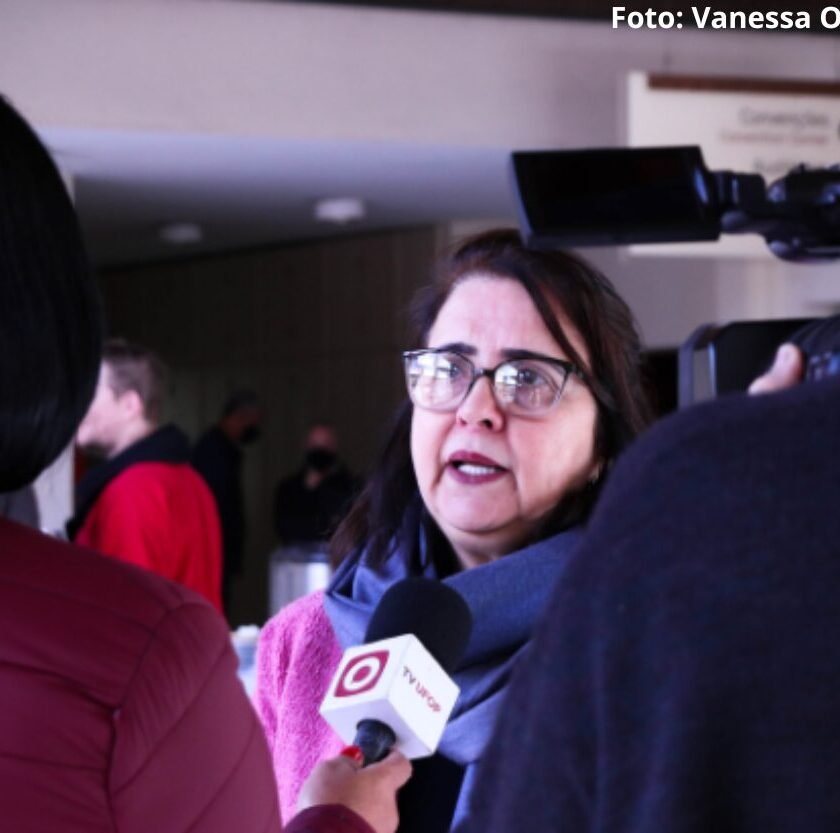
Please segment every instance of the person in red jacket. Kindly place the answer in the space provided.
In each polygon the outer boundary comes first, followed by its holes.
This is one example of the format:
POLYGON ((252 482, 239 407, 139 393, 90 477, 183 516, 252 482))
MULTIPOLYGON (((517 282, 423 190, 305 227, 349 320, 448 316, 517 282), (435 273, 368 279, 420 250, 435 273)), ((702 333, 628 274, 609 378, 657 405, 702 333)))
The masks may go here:
POLYGON ((124 340, 111 339, 105 345, 94 398, 77 431, 77 444, 84 450, 106 457, 105 461, 91 469, 79 484, 76 513, 67 526, 73 541, 107 555, 141 566, 199 592, 221 612, 221 527, 215 501, 205 482, 190 465, 190 448, 186 436, 174 424, 159 426, 164 373, 160 360, 150 350, 124 340))
MULTIPOLYGON (((150 572, 52 538, 5 518, 0 523, 0 828, 17 833, 231 833, 278 833, 280 826, 274 780, 264 734, 235 674, 236 661, 224 621, 200 595, 150 572)), ((87 263, 72 205, 52 161, 29 125, 0 97, 0 491, 14 490, 32 481, 67 446, 93 395, 100 361, 102 328, 100 302, 87 263)), ((392 833, 396 826, 395 792, 410 772, 409 763, 397 755, 363 771, 349 758, 322 763, 307 788, 314 805, 289 822, 284 833, 392 833)))

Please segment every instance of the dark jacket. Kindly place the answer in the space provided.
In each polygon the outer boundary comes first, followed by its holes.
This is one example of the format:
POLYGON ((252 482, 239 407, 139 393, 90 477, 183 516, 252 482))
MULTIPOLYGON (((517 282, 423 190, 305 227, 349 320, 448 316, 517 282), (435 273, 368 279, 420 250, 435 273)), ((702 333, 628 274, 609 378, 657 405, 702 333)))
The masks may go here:
POLYGON ((275 490, 274 505, 274 523, 277 536, 284 543, 326 541, 342 519, 359 489, 359 481, 341 464, 335 471, 331 473, 314 489, 307 489, 305 485, 306 470, 302 469, 294 475, 279 482, 275 490))
POLYGON ((223 581, 228 581, 242 572, 245 531, 245 517, 241 478, 242 459, 243 455, 239 446, 228 438, 218 426, 214 426, 199 439, 192 452, 192 465, 204 480, 215 498, 221 524, 223 544, 223 581))
POLYGON ((510 833, 518 830, 563 833, 836 833, 840 828, 840 432, 840 379, 804 385, 784 393, 754 397, 737 396, 689 409, 656 426, 621 458, 600 499, 584 542, 559 581, 529 655, 513 683, 474 795, 469 833, 510 833))

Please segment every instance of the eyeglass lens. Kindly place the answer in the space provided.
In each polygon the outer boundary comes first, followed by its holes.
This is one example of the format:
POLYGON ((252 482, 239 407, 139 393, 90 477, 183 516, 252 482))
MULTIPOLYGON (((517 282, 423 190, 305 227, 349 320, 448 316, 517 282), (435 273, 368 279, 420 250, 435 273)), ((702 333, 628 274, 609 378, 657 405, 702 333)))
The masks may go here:
MULTIPOLYGON (((446 410, 458 407, 465 398, 478 377, 488 373, 477 369, 471 360, 457 353, 428 351, 406 355, 406 377, 409 394, 416 405, 433 410, 446 410)), ((540 359, 517 359, 502 363, 492 370, 492 382, 495 395, 500 406, 509 411, 534 414, 546 410, 554 405, 562 393, 568 373, 566 368, 540 359)))

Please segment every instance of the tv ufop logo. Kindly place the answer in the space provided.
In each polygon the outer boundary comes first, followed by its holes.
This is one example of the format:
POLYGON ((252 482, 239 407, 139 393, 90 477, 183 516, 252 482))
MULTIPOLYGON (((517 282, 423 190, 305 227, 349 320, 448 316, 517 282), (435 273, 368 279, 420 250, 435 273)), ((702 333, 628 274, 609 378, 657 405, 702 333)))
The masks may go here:
POLYGON ((356 695, 370 690, 376 686, 387 664, 389 653, 386 649, 359 655, 348 662, 336 686, 334 697, 343 697, 356 695))

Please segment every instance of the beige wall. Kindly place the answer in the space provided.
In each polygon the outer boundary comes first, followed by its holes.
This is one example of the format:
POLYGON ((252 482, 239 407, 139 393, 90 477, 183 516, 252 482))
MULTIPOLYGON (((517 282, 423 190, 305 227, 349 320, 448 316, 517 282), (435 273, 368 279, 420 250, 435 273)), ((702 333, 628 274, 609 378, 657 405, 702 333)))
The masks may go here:
MULTIPOLYGON (((39 128, 83 129, 118 135, 225 136, 288 140, 370 141, 501 148, 611 146, 625 142, 624 81, 627 70, 835 80, 840 66, 840 39, 831 36, 707 30, 614 30, 603 23, 435 13, 307 3, 189 0, 0 0, 0 75, 3 90, 39 128)), ((793 266, 765 261, 640 257, 604 249, 591 255, 614 280, 635 311, 649 347, 674 346, 701 323, 751 317, 813 315, 837 309, 840 298, 834 267, 793 266)), ((81 155, 65 161, 83 180, 90 160, 81 155)))
POLYGON ((261 621, 265 614, 265 579, 267 556, 274 545, 270 513, 271 494, 278 477, 296 468, 301 456, 300 441, 309 420, 329 418, 337 425, 346 459, 357 472, 366 469, 383 435, 383 428, 403 392, 398 356, 406 344, 406 310, 416 288, 427 282, 439 236, 433 228, 355 237, 272 250, 145 266, 104 273, 101 278, 111 334, 132 338, 159 351, 172 369, 173 385, 169 413, 193 438, 217 418, 220 406, 231 389, 243 385, 255 388, 263 399, 266 413, 265 436, 247 452, 244 470, 249 535, 246 547, 246 578, 236 587, 234 621, 261 621))
POLYGON ((4 91, 38 127, 82 127, 91 129, 319 139, 400 141, 504 147, 602 146, 624 141, 619 98, 626 69, 797 78, 837 78, 838 39, 826 36, 714 30, 613 30, 607 23, 337 6, 310 2, 254 2, 235 0, 0 0, 0 74, 4 91))

